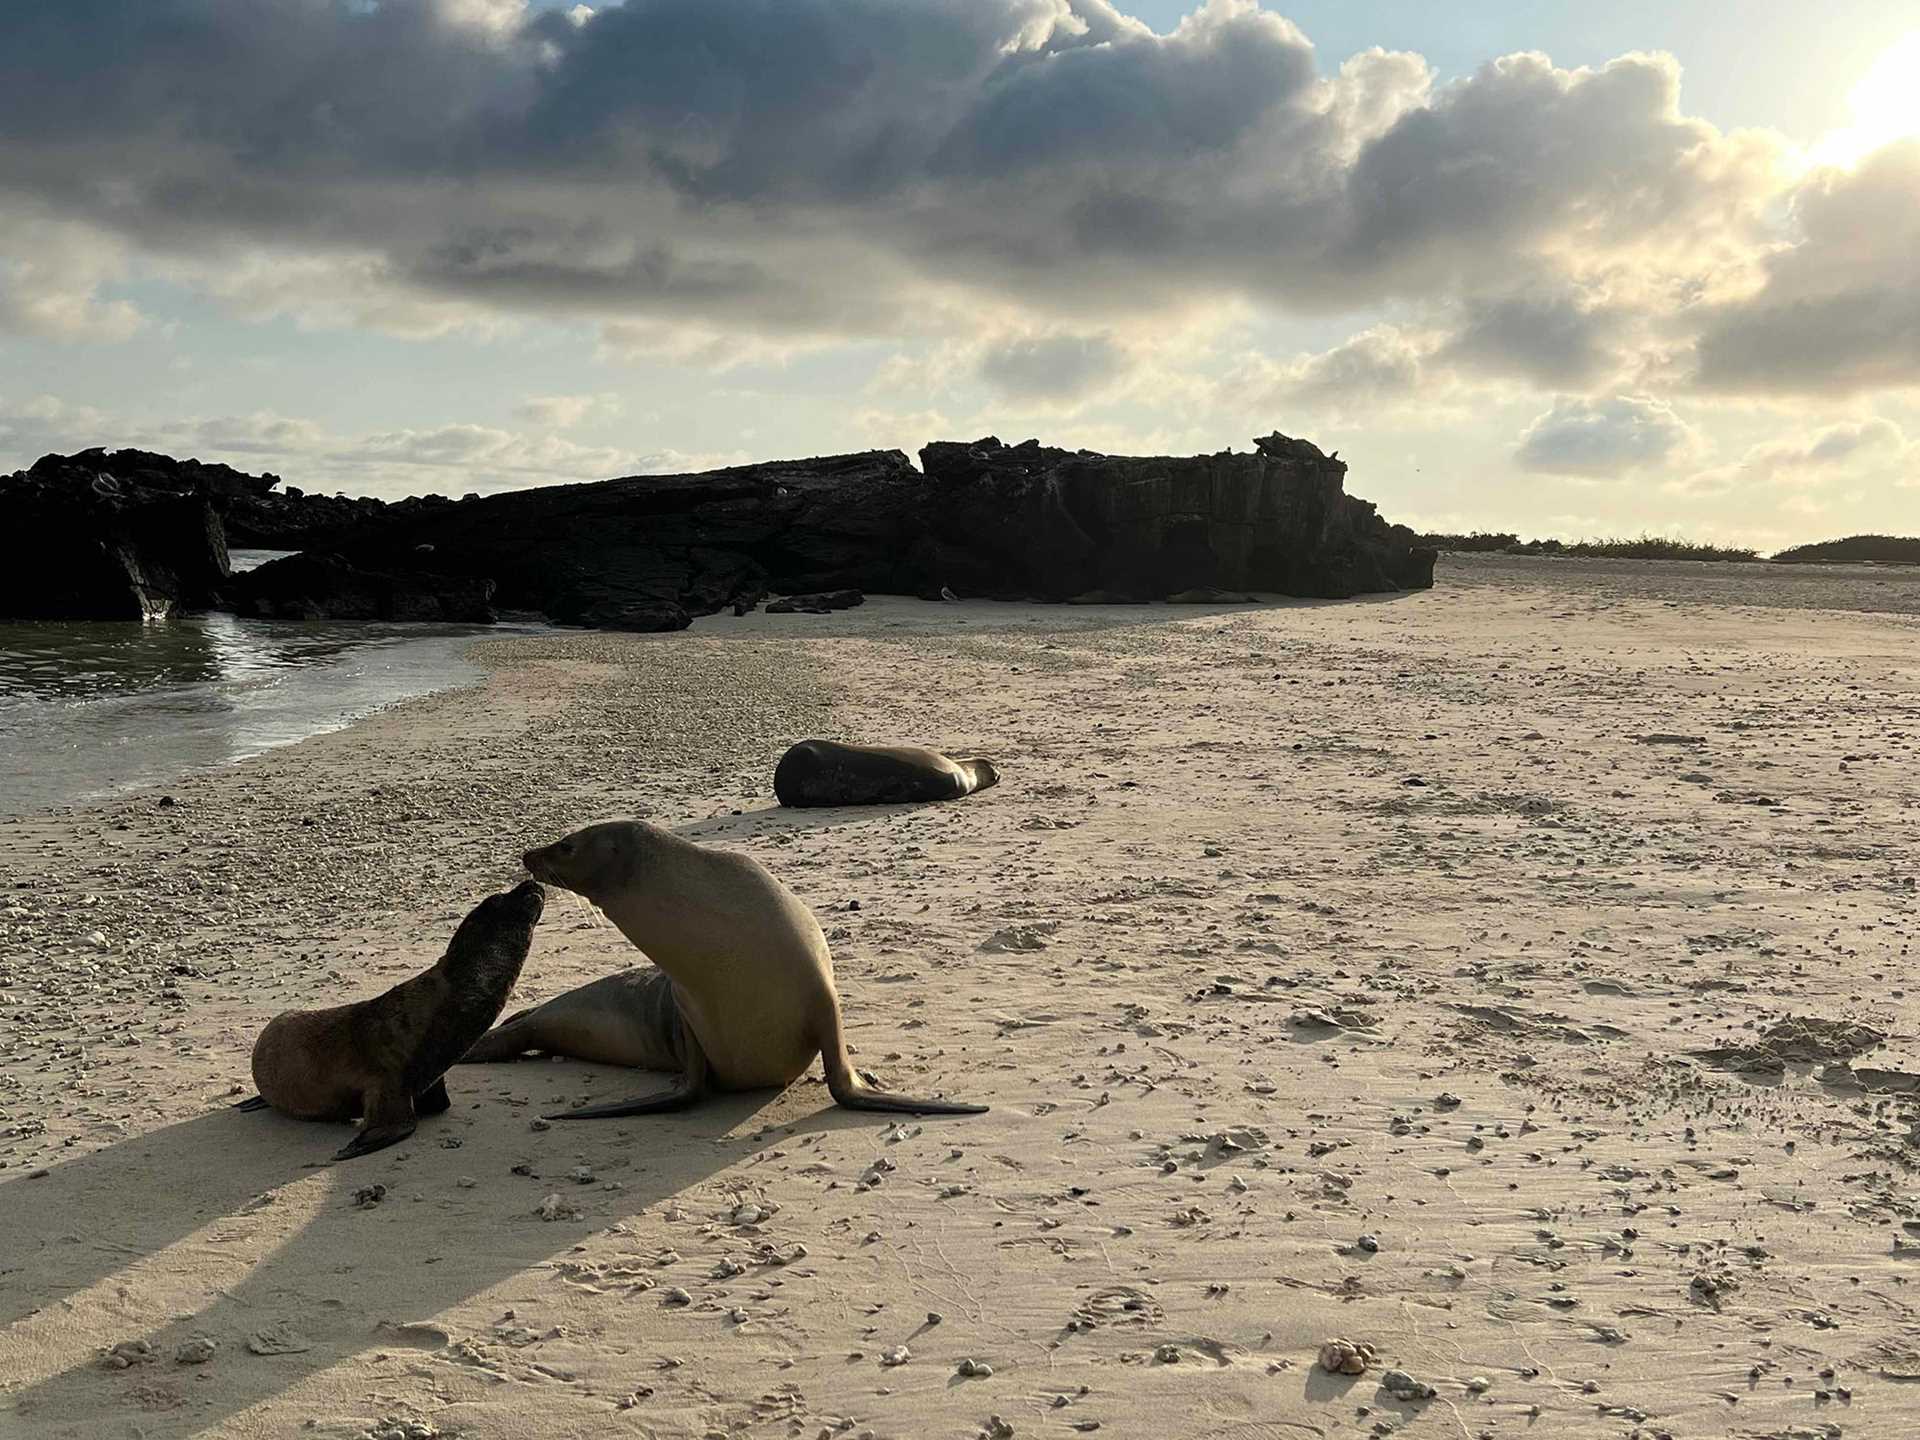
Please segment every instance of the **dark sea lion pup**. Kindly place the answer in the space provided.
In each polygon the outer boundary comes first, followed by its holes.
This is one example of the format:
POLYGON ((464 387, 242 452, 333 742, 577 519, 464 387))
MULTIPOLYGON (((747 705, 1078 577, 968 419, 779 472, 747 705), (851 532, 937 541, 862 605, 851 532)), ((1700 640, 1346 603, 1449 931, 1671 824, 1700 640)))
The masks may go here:
POLYGON ((1000 776, 992 763, 984 759, 954 760, 938 752, 920 747, 849 744, 816 738, 804 740, 789 748, 777 765, 774 780, 776 798, 787 807, 812 807, 926 802, 959 798, 996 784, 1000 776))
POLYGON ((417 1116, 443 1113, 450 1105, 442 1076, 497 1019, 522 969, 546 898, 540 884, 527 880, 512 891, 485 898, 459 925, 442 959, 429 970, 371 999, 322 1010, 286 1012, 272 1019, 256 1041, 251 1068, 260 1094, 235 1107, 247 1111, 269 1106, 295 1119, 364 1121, 358 1135, 334 1157, 351 1159, 399 1142, 415 1132, 417 1116))
POLYGON ((988 1107, 895 1094, 855 1072, 849 1059, 829 948, 811 911, 757 861, 742 855, 699 846, 643 821, 615 821, 586 828, 524 856, 528 870, 540 880, 575 891, 600 908, 659 968, 629 971, 594 982, 514 1017, 467 1055, 469 1061, 512 1058, 529 1049, 679 1073, 679 1083, 669 1091, 549 1117, 575 1119, 654 1113, 686 1107, 708 1092, 788 1086, 820 1055, 833 1099, 846 1108, 921 1114, 975 1114, 988 1107))

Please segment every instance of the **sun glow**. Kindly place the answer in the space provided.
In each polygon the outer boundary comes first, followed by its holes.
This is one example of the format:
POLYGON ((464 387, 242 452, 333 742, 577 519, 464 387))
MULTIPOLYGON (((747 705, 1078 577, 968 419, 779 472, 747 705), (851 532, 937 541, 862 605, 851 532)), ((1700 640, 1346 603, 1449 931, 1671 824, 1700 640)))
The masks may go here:
POLYGON ((1884 52, 1849 93, 1848 102, 1853 124, 1824 136, 1808 153, 1812 163, 1851 167, 1871 152, 1891 142, 1920 135, 1920 30, 1910 32, 1884 52))

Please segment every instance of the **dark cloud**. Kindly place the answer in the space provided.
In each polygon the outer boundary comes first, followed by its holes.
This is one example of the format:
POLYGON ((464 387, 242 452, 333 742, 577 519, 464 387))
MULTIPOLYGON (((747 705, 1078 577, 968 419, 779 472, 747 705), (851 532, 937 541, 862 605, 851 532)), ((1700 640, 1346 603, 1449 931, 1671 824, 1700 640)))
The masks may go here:
MULTIPOLYGON (((30 208, 257 312, 329 303, 354 322, 431 329, 455 309, 586 316, 607 324, 683 324, 762 335, 886 335, 1006 323, 1016 308, 1038 327, 1098 331, 1167 309, 1227 301, 1325 313, 1417 304, 1462 314, 1446 363, 1569 390, 1612 382, 1633 315, 1685 309, 1733 259, 1757 254, 1768 205, 1780 196, 1774 141, 1723 133, 1680 112, 1675 62, 1640 54, 1579 71, 1516 54, 1438 90, 1418 57, 1370 52, 1323 76, 1306 36, 1251 0, 1210 0, 1171 33, 1158 36, 1102 0, 628 0, 583 18, 503 0, 70 0, 0 7, 0 212, 30 208)), ((1911 266, 1919 204, 1912 156, 1810 187, 1797 202, 1798 246, 1774 260, 1754 301, 1713 312, 1699 351, 1701 383, 1725 389, 1863 389, 1913 378, 1919 314, 1911 266)), ((90 307, 95 282, 69 267, 60 305, 0 322, 126 331, 130 318, 90 307)))
POLYGON ((1295 28, 1276 17, 1227 4, 1168 41, 1144 32, 1116 35, 1100 45, 1071 44, 993 67, 963 109, 930 166, 932 178, 997 182, 1039 174, 1052 182, 1065 172, 1108 171, 1120 161, 1136 179, 1144 172, 1232 154, 1276 120, 1283 128, 1296 124, 1299 103, 1313 92, 1317 77, 1311 49, 1295 28))
POLYGON ((1584 306, 1570 295, 1518 295, 1468 299, 1458 328, 1440 352, 1439 358, 1461 368, 1490 375, 1523 379, 1543 389, 1584 390, 1606 379, 1621 363, 1615 345, 1624 317, 1609 308, 1584 306))
POLYGON ((1700 384, 1707 390, 1837 396, 1920 385, 1920 138, 1887 146, 1853 171, 1821 170, 1797 193, 1793 210, 1798 242, 1767 260, 1765 285, 1751 297, 1710 313, 1698 346, 1700 384))
POLYGON ((1727 168, 1728 155, 1712 125, 1679 114, 1679 69, 1669 56, 1631 55, 1594 70, 1562 71, 1540 54, 1501 58, 1408 115, 1359 154, 1348 180, 1347 265, 1361 274, 1403 268, 1421 275, 1491 273, 1544 240, 1575 238, 1592 250, 1637 246, 1651 236, 1698 224, 1716 208, 1741 197, 1746 177, 1727 168))
POLYGON ((1618 396, 1604 400, 1563 398, 1524 430, 1515 454, 1516 463, 1524 470, 1595 479, 1613 479, 1634 471, 1659 468, 1684 455, 1695 443, 1694 433, 1665 403, 1645 397, 1618 396))

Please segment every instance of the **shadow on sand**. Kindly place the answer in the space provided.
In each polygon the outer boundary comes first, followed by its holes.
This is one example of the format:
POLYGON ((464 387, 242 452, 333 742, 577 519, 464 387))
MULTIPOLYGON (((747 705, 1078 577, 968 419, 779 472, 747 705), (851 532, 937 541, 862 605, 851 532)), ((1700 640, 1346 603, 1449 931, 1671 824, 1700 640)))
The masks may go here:
POLYGON ((735 838, 753 833, 774 834, 783 832, 796 833, 825 828, 875 822, 936 807, 965 803, 965 799, 872 805, 793 808, 772 804, 733 814, 714 816, 673 827, 673 834, 692 841, 735 838))
MULTIPOLYGON (((363 1350, 416 1345, 376 1326, 426 1320, 565 1251, 592 1233, 677 1195, 792 1134, 870 1125, 873 1118, 831 1108, 799 1114, 812 1099, 805 1088, 722 1096, 687 1113, 528 1131, 525 1110, 476 1096, 481 1087, 455 1080, 455 1108, 380 1158, 317 1168, 348 1129, 223 1109, 146 1134, 0 1187, 0 1345, 29 1383, 0 1397, 0 1433, 22 1424, 91 1434, 84 1423, 129 1404, 128 1387, 139 1387, 138 1434, 156 1439, 200 1433, 363 1350), (533 1212, 586 1142, 604 1157, 597 1168, 625 1186, 618 1193, 583 1191, 585 1218, 546 1222, 533 1212), (278 1231, 286 1202, 264 1194, 318 1172, 328 1187, 312 1217, 248 1269, 223 1248, 278 1231), (87 1340, 103 1313, 128 1317, 112 1340, 148 1340, 155 1358, 128 1371, 107 1370, 87 1340), (177 1284, 184 1269, 209 1298, 199 1311, 153 1326, 165 1301, 147 1294, 152 1282, 177 1284), (196 1386, 193 1367, 174 1364, 179 1345, 202 1334, 218 1343, 219 1386, 196 1386), (250 1354, 247 1338, 277 1327, 293 1332, 307 1348, 294 1353, 250 1354), (355 1190, 378 1183, 388 1188, 380 1204, 356 1206, 355 1190), (75 1298, 119 1275, 112 1293, 75 1298), (510 1173, 514 1164, 528 1164, 532 1177, 510 1173)), ((573 1090, 588 1071, 612 1086, 632 1081, 632 1071, 568 1064, 538 1073, 573 1090)))

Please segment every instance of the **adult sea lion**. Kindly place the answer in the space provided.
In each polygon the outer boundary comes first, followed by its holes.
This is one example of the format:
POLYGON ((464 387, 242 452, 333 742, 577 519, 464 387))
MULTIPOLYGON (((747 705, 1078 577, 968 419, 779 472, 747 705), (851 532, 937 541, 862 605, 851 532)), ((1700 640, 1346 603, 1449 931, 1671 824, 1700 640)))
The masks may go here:
POLYGON ((998 771, 985 759, 954 760, 936 751, 920 747, 848 744, 824 739, 806 739, 792 746, 778 762, 774 779, 776 798, 787 807, 809 807, 924 802, 959 798, 998 783, 998 771))
POLYGON ((630 970, 581 987, 509 1020, 466 1054, 466 1061, 510 1058, 530 1049, 679 1073, 679 1083, 665 1092, 570 1111, 547 1118, 578 1119, 657 1113, 686 1107, 709 1092, 788 1086, 820 1055, 833 1099, 846 1108, 922 1114, 983 1114, 988 1107, 895 1094, 854 1070, 848 1053, 830 953, 816 919, 802 902, 758 862, 746 856, 696 845, 644 821, 616 821, 590 826, 524 855, 526 867, 537 879, 575 891, 602 910, 658 967, 630 970))
POLYGON ((251 1111, 269 1106, 296 1119, 363 1120, 359 1133, 333 1158, 346 1159, 385 1148, 414 1133, 418 1116, 436 1114, 450 1108, 443 1075, 496 1020, 523 967, 545 899, 541 885, 531 880, 481 901, 459 925, 443 957, 430 969, 373 998, 327 1009, 283 1013, 268 1023, 256 1041, 251 1068, 260 1093, 234 1108, 251 1111))

